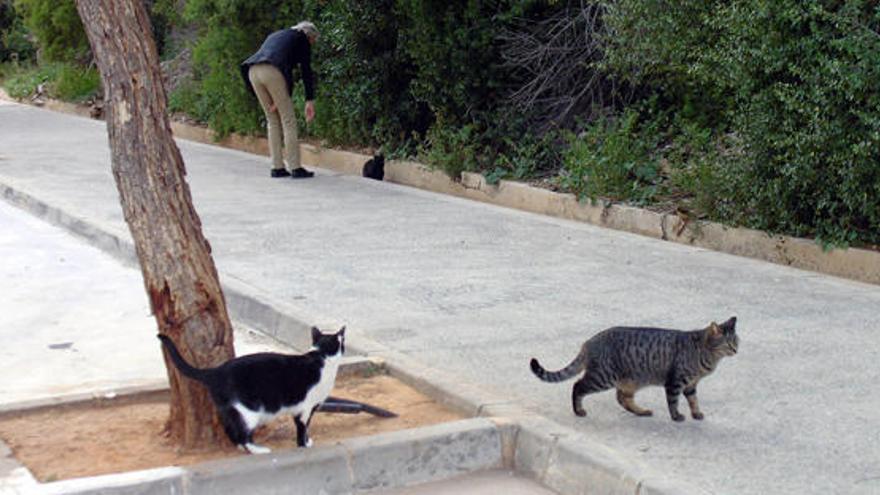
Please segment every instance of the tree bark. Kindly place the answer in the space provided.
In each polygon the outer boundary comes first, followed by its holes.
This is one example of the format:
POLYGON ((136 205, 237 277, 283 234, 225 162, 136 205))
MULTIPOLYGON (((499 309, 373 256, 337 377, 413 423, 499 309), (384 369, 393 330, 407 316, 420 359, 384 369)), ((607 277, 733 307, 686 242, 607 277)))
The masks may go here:
MULTIPOLYGON (((232 329, 209 244, 202 234, 200 220, 193 206, 181 155, 172 137, 156 47, 151 33, 149 17, 141 0, 76 0, 77 8, 82 19, 102 78, 113 172, 125 217, 134 241, 152 311, 157 321, 159 330, 174 340, 185 358, 197 367, 215 366, 234 357, 232 329)), ((199 448, 225 442, 223 431, 204 386, 181 376, 166 356, 165 361, 171 388, 171 406, 167 432, 186 448, 199 448)))

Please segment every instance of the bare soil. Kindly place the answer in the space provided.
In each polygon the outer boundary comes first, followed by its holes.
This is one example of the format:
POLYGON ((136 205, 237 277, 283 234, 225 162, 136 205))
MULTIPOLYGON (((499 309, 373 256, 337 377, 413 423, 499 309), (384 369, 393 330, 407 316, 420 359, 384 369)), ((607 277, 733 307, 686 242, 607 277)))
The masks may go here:
MULTIPOLYGON (((229 443, 219 448, 200 451, 183 451, 172 443, 163 432, 169 409, 167 391, 141 396, 55 407, 0 417, 0 436, 12 450, 16 458, 42 482, 175 465, 189 465, 207 460, 245 455, 229 443)), ((386 375, 376 375, 369 378, 358 376, 339 377, 333 396, 360 401, 398 413, 398 418, 381 418, 362 413, 353 415, 347 414, 318 413, 312 421, 309 432, 315 445, 328 445, 345 438, 370 435, 457 420, 462 417, 401 382, 386 375)), ((295 448, 296 429, 291 417, 280 417, 258 430, 254 441, 275 451, 295 448)))

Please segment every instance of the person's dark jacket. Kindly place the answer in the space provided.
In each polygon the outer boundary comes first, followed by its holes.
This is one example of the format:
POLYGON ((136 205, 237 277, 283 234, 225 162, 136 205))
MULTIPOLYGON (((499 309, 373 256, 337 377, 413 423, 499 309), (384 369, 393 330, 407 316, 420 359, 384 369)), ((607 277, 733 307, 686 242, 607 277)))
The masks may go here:
POLYGON ((292 70, 295 65, 299 64, 305 89, 306 100, 314 100, 314 82, 311 67, 311 45, 305 33, 301 31, 288 28, 271 33, 265 40, 258 51, 242 63, 240 67, 246 86, 250 92, 255 93, 248 76, 249 68, 253 65, 264 63, 268 63, 278 68, 286 80, 288 93, 292 93, 293 84, 292 75, 292 70))

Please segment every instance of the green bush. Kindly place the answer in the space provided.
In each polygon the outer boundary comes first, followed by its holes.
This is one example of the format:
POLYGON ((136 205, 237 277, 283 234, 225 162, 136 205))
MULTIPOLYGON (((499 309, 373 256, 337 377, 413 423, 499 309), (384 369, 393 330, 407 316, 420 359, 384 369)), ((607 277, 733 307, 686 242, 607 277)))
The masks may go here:
POLYGON ((35 54, 35 48, 28 38, 28 34, 23 22, 23 20, 14 7, 12 0, 0 0, 0 63, 11 61, 22 63, 32 60, 35 54))
POLYGON ((478 159, 479 155, 479 147, 475 135, 476 131, 473 124, 468 124, 460 127, 456 127, 445 125, 435 125, 429 131, 424 142, 419 145, 419 158, 428 165, 442 170, 450 177, 457 180, 464 171, 476 170, 480 168, 478 159))
POLYGON ((77 11, 74 0, 14 0, 15 9, 21 14, 28 29, 35 37, 38 43, 40 56, 47 61, 74 62, 86 63, 90 55, 90 50, 87 38, 77 11))
POLYGON ((73 64, 54 63, 37 66, 23 67, 12 71, 4 77, 4 87, 12 97, 23 99, 37 93, 39 85, 43 85, 44 94, 50 97, 67 101, 81 102, 96 96, 100 89, 100 79, 96 70, 91 68, 83 68, 73 64))
POLYGON ((222 136, 235 132, 250 134, 259 131, 261 114, 256 98, 247 92, 239 70, 239 64, 247 57, 240 54, 249 52, 252 42, 251 37, 243 30, 233 30, 209 30, 201 37, 193 52, 194 74, 197 84, 195 108, 190 109, 195 116, 205 122, 222 136))
POLYGON ((319 91, 321 106, 314 127, 316 134, 332 142, 349 144, 382 145, 388 151, 407 146, 414 134, 421 135, 426 132, 432 120, 427 106, 416 101, 411 86, 415 73, 413 61, 403 51, 398 43, 400 24, 404 21, 395 8, 393 0, 372 0, 360 2, 329 1, 318 19, 323 30, 322 38, 316 47, 316 60, 321 80, 319 91))
POLYGON ((397 0, 398 7, 407 20, 400 32, 400 42, 403 50, 414 61, 416 74, 411 87, 416 100, 426 103, 434 114, 451 125, 460 125, 475 117, 475 113, 490 108, 497 98, 494 94, 499 88, 501 71, 497 70, 499 55, 496 38, 500 26, 499 17, 506 12, 505 2, 488 2, 425 0, 397 0))
POLYGON ((46 64, 48 65, 22 67, 7 74, 3 81, 4 87, 10 96, 20 99, 27 98, 36 92, 39 84, 46 84, 56 80, 61 69, 60 64, 46 64))
POLYGON ((741 140, 741 152, 729 156, 732 161, 706 177, 725 178, 723 206, 704 205, 709 213, 730 212, 725 220, 771 231, 818 238, 823 243, 837 245, 880 241, 880 115, 880 10, 876 1, 852 0, 749 0, 734 2, 683 0, 671 3, 622 0, 610 3, 608 22, 614 26, 606 68, 618 75, 625 74, 664 100, 668 111, 697 120, 713 130, 716 141, 729 133, 741 140))
POLYGON ((746 19, 729 6, 720 10, 717 25, 726 27, 726 36, 717 56, 731 68, 722 74, 734 88, 739 106, 736 125, 748 148, 746 191, 742 191, 748 223, 759 228, 815 237, 825 243, 880 242, 880 34, 880 10, 876 1, 752 1, 753 10, 746 19))
POLYGON ((642 121, 637 110, 627 110, 622 116, 592 123, 580 136, 570 135, 568 148, 563 155, 563 166, 562 185, 582 198, 598 199, 605 198, 615 201, 626 201, 641 204, 651 201, 658 192, 662 180, 659 163, 654 154, 661 140, 661 135, 657 121, 642 121))
POLYGON ((54 97, 65 101, 82 102, 99 96, 100 88, 100 76, 97 70, 93 68, 83 68, 79 66, 64 64, 61 68, 50 88, 51 94, 54 97))
POLYGON ((249 134, 260 132, 263 117, 255 97, 247 91, 239 71, 239 64, 259 47, 266 35, 275 30, 290 26, 307 17, 308 12, 304 7, 303 2, 243 0, 189 0, 186 4, 182 15, 183 22, 192 24, 198 28, 199 34, 193 49, 193 86, 180 90, 184 95, 171 95, 173 108, 184 111, 207 123, 222 137, 233 131, 249 134))

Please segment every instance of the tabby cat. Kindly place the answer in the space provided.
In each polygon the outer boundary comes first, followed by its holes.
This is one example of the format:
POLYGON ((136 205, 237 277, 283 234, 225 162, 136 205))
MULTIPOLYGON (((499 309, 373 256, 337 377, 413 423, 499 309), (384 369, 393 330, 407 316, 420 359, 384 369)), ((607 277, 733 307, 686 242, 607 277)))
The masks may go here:
POLYGON ((232 442, 240 448, 254 454, 269 453, 270 449, 253 443, 253 432, 260 425, 283 413, 289 413, 293 415, 297 431, 297 446, 308 447, 312 444, 307 431, 312 415, 327 398, 334 385, 338 368, 344 349, 344 326, 336 334, 324 334, 318 328, 312 327, 312 351, 301 355, 292 355, 273 353, 257 353, 234 358, 215 368, 197 369, 186 362, 170 338, 161 334, 157 336, 167 350, 173 363, 183 375, 200 382, 208 388, 227 435, 232 442))
POLYGON ((617 400, 624 409, 639 416, 651 416, 653 412, 635 405, 634 396, 637 390, 648 385, 657 385, 665 387, 669 412, 673 421, 684 421, 684 416, 678 410, 678 397, 682 392, 687 399, 693 419, 700 420, 704 417, 698 406, 696 388, 698 381, 713 372, 721 358, 737 354, 738 338, 735 332, 736 316, 719 325, 714 322, 702 330, 688 331, 643 327, 614 327, 604 330, 585 342, 580 352, 570 364, 559 371, 548 372, 533 358, 530 363, 533 373, 543 381, 558 382, 568 379, 584 370, 584 376, 573 385, 572 404, 575 415, 587 416, 581 401, 586 394, 617 388, 617 400))

